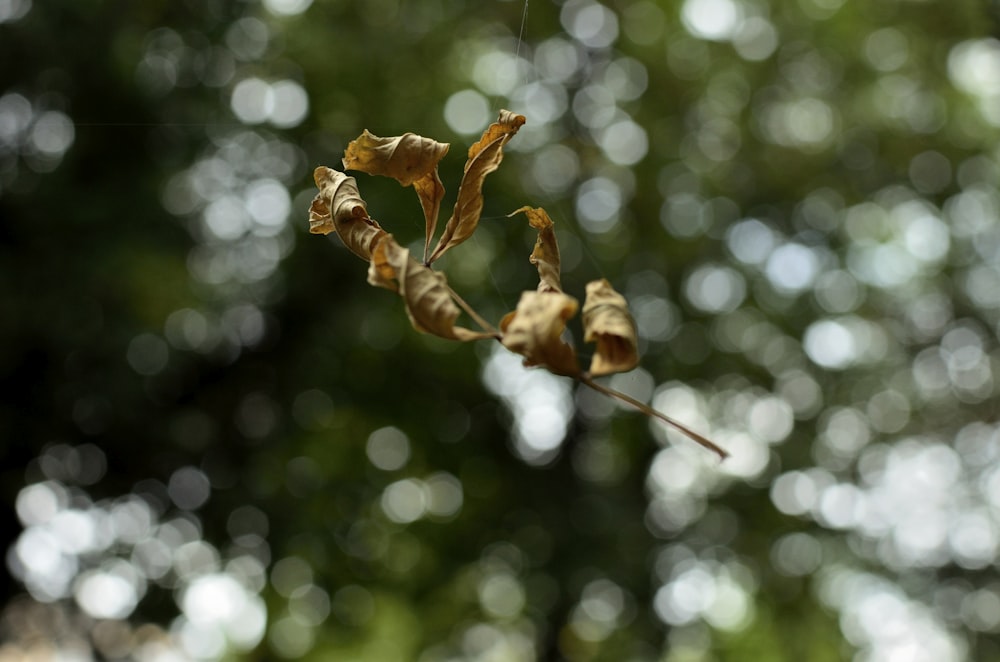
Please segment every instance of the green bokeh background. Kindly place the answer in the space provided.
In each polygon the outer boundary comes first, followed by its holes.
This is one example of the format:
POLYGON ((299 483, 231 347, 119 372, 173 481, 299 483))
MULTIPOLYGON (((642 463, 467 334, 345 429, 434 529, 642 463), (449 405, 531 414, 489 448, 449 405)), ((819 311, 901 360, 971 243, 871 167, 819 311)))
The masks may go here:
MULTIPOLYGON (((1000 50, 997 3, 884 0, 612 0, 607 1, 315 0, 308 2, 12 2, 0 3, 0 412, 1 517, 8 532, 0 658, 80 649, 96 659, 153 659, 154 645, 204 659, 423 660, 993 660, 1000 656, 1000 615, 997 390, 1000 266, 1000 50), (339 167, 343 148, 365 128, 383 136, 412 131, 453 145, 440 169, 453 196, 468 147, 501 107, 526 115, 529 121, 487 183, 482 227, 438 264, 466 301, 496 321, 536 282, 528 224, 505 215, 523 205, 544 206, 555 220, 565 256, 564 287, 581 298, 586 281, 603 277, 641 305, 642 369, 613 382, 647 401, 681 403, 676 414, 733 451, 729 466, 636 413, 613 407, 569 382, 533 382, 576 403, 557 451, 533 461, 518 451, 516 411, 483 381, 484 367, 499 360, 490 343, 454 344, 414 332, 396 296, 365 284, 365 265, 332 238, 307 234, 314 166, 339 167), (66 510, 98 517, 137 494, 152 514, 149 537, 177 518, 194 524, 194 542, 218 557, 197 570, 138 579, 137 605, 116 615, 88 612, 82 577, 119 559, 135 564, 135 539, 58 552, 72 575, 62 596, 32 588, 21 552, 28 529, 57 531, 24 489, 40 483, 66 510), (267 623, 249 643, 186 629, 185 591, 199 576, 230 575, 266 610, 267 623), (308 113, 292 120, 241 117, 236 87, 251 79, 294 82, 308 98, 308 113), (460 509, 402 521, 387 494, 440 480, 461 487, 460 509), (219 199, 238 199, 263 181, 289 212, 253 225, 244 209, 214 233, 205 211, 219 199), (409 460, 387 471, 373 462, 373 432, 405 437, 409 460), (615 121, 647 147, 619 156, 605 132, 615 121), (545 76, 543 54, 558 46, 575 63, 564 77, 545 76), (884 478, 913 458, 926 458, 927 473, 896 483, 884 478), (480 129, 459 132, 445 111, 461 92, 474 102, 453 111, 480 129), (770 257, 794 243, 788 268, 813 270, 799 282, 770 257), (946 533, 907 539, 903 525, 915 518, 946 533), (491 75, 488 53, 522 64, 491 75), (255 571, 240 575, 228 561, 256 558, 255 571), (587 93, 612 99, 591 114, 587 93), (642 92, 614 96, 615 80, 642 92), (613 63, 636 77, 608 77, 613 63), (585 198, 589 185, 611 194, 585 198)), ((423 242, 416 198, 394 182, 357 175, 371 214, 401 240, 423 242)))

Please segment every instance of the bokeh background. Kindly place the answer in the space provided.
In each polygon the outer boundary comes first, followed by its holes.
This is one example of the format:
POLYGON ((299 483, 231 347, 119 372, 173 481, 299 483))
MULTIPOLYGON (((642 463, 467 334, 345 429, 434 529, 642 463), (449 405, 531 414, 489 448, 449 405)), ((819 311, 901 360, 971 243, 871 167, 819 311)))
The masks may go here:
MULTIPOLYGON (((0 516, 4 540, 0 660, 383 660, 950 661, 1000 659, 1000 428, 997 423, 1000 296, 1000 5, 986 0, 509 0, 72 0, 0 0, 0 516), (707 434, 733 454, 724 462, 655 422, 562 378, 527 369, 495 343, 453 344, 414 332, 396 296, 365 284, 365 266, 334 238, 307 234, 314 166, 338 166, 344 146, 365 128, 384 136, 410 131, 452 143, 441 177, 453 196, 468 146, 503 107, 529 118, 486 187, 484 218, 474 238, 439 262, 454 288, 489 320, 497 321, 538 278, 527 259, 535 237, 523 219, 504 216, 521 205, 544 206, 556 221, 568 293, 601 276, 628 296, 641 338, 643 366, 608 382, 707 434)), ((371 214, 401 240, 422 245, 422 219, 415 195, 390 181, 358 175, 371 214)))

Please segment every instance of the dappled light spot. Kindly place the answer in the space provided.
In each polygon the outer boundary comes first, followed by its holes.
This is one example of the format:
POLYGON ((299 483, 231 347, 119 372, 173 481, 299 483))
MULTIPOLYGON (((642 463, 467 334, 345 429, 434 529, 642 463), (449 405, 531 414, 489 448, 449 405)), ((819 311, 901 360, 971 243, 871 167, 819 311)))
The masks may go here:
POLYGON ((778 443, 784 441, 792 431, 794 420, 792 410, 788 403, 780 397, 769 396, 758 400, 750 407, 748 415, 748 429, 759 439, 770 444, 778 443))
POLYGON ((713 117, 701 123, 696 136, 696 142, 699 152, 712 161, 722 163, 730 161, 738 152, 742 143, 741 128, 735 123, 724 117, 713 117))
POLYGON ((532 157, 532 163, 529 173, 525 178, 525 185, 540 189, 540 193, 550 196, 556 196, 565 192, 573 186, 580 172, 580 165, 579 158, 575 152, 568 147, 561 145, 549 145, 538 150, 532 157))
POLYGON ((829 486, 824 489, 813 512, 818 522, 829 529, 843 529, 854 528, 865 515, 865 511, 868 502, 863 492, 853 484, 847 483, 838 483, 829 486))
POLYGON ((57 167, 75 140, 75 127, 71 119, 65 114, 58 111, 51 110, 43 112, 35 117, 28 138, 27 145, 30 151, 26 155, 32 168, 37 172, 49 172, 57 167))
POLYGON ((21 94, 14 92, 9 92, 0 97, 0 142, 6 151, 16 149, 24 138, 23 135, 30 127, 33 117, 33 108, 31 102, 21 94))
POLYGON ((490 111, 488 101, 483 95, 476 91, 467 89, 452 94, 444 104, 444 118, 449 127, 458 134, 469 135, 480 133, 490 121, 490 111))
POLYGON ((726 246, 736 259, 745 264, 754 265, 760 265, 765 262, 778 243, 778 237, 775 231, 758 219, 749 218, 738 222, 730 226, 726 232, 726 246))
POLYGON ((737 31, 743 19, 743 10, 739 3, 734 0, 685 0, 681 10, 681 18, 684 26, 690 34, 698 38, 716 41, 724 41, 730 39, 737 31))
POLYGON ((965 647, 930 608, 908 597, 902 589, 877 575, 839 566, 834 566, 820 574, 819 594, 824 603, 841 611, 841 629, 850 642, 873 659, 906 659, 915 662, 958 662, 965 659, 965 647))
POLYGON ((963 596, 961 607, 962 620, 973 630, 981 632, 993 632, 1000 626, 1000 596, 996 585, 972 591, 963 596))
POLYGON ((461 510, 464 500, 462 485, 458 478, 447 472, 437 472, 427 477, 423 482, 423 487, 425 492, 428 512, 431 517, 440 521, 446 521, 456 516, 461 510))
POLYGON ((628 166, 634 165, 640 161, 646 156, 648 149, 648 140, 646 131, 631 119, 622 119, 611 124, 600 131, 599 144, 611 162, 628 166))
POLYGON ((888 339, 884 330, 874 323, 855 316, 847 316, 838 318, 827 318, 813 323, 806 330, 803 340, 803 348, 810 359, 819 366, 833 370, 841 370, 857 363, 874 362, 884 358, 888 350, 888 339))
MULTIPOLYGON (((556 121, 566 112, 568 105, 568 98, 566 90, 562 85, 544 82, 532 82, 517 88, 510 96, 511 104, 516 107, 531 108, 531 122, 543 125, 556 121)), ((479 129, 486 125, 485 120, 479 129)))
MULTIPOLYGON (((229 649, 248 650, 258 643, 263 634, 267 611, 257 594, 263 569, 257 560, 237 555, 230 558, 225 573, 220 573, 220 552, 200 538, 200 523, 195 519, 176 518, 163 523, 144 498, 134 495, 93 503, 85 493, 75 487, 73 502, 62 498, 68 494, 62 484, 52 481, 25 486, 17 501, 26 526, 8 557, 8 567, 27 587, 34 599, 45 603, 72 598, 82 614, 101 621, 93 633, 96 650, 123 656, 142 647, 142 640, 128 638, 128 622, 152 585, 178 590, 176 600, 182 614, 176 622, 175 637, 160 636, 164 654, 219 658, 229 649)), ((88 452, 84 447, 78 455, 85 456, 88 452)))
POLYGON ((648 87, 648 72, 646 66, 636 59, 629 57, 622 57, 612 61, 602 68, 598 75, 604 86, 608 88, 618 101, 630 101, 640 98, 648 87))
POLYGON ((624 193, 616 182, 604 177, 596 177, 582 183, 577 191, 576 202, 577 217, 582 227, 589 232, 596 234, 600 234, 612 231, 618 225, 621 210, 624 203, 624 193))
POLYGON ((64 554, 60 548, 59 539, 48 527, 31 527, 22 532, 14 546, 15 552, 7 561, 13 576, 23 581, 31 596, 42 602, 50 602, 67 597, 71 587, 71 583, 79 568, 75 556, 64 554))
POLYGON ((545 81, 557 83, 564 83, 576 75, 584 60, 578 46, 559 36, 549 38, 542 42, 535 48, 534 63, 540 77, 545 81))
POLYGON ((291 128, 299 125, 307 115, 309 108, 308 95, 300 84, 291 80, 280 80, 272 84, 257 77, 250 77, 242 80, 233 88, 230 104, 233 112, 239 120, 246 124, 259 124, 267 122, 278 128, 291 128))
POLYGON ((483 382, 487 388, 501 397, 514 417, 513 434, 514 450, 523 460, 531 464, 546 464, 554 458, 566 435, 566 429, 574 409, 570 382, 567 378, 555 376, 544 370, 525 368, 520 357, 498 346, 487 360, 483 373, 483 382))
POLYGON ((247 185, 245 196, 245 205, 250 217, 255 224, 253 228, 254 232, 260 236, 274 236, 284 227, 291 210, 291 202, 288 191, 282 184, 272 178, 254 180, 247 185))
POLYGON ((211 544, 199 539, 195 539, 180 544, 174 551, 173 558, 175 572, 183 579, 188 580, 210 573, 218 571, 220 564, 219 552, 211 544))
POLYGON ((770 491, 771 501, 780 512, 789 515, 805 515, 811 511, 817 506, 820 496, 826 488, 833 485, 834 477, 823 469, 814 468, 806 471, 792 471, 781 474, 772 481, 770 491))
POLYGON ((169 361, 169 349, 166 342, 156 334, 144 333, 136 336, 129 343, 126 355, 126 359, 135 372, 141 375, 148 376, 160 373, 167 365, 169 361))
POLYGON ((746 295, 746 284, 743 276, 728 266, 709 264, 698 267, 685 280, 684 293, 689 302, 698 309, 707 313, 718 314, 735 310, 743 301, 746 295))
POLYGON ((716 628, 728 631, 739 631, 751 624, 753 617, 753 606, 748 593, 749 570, 739 565, 728 566, 713 562, 692 561, 687 563, 678 564, 670 580, 658 589, 654 597, 654 609, 657 615, 664 623, 674 626, 683 626, 701 619, 716 628))
POLYGON ((617 15, 607 7, 592 0, 569 0, 564 4, 560 14, 560 19, 567 32, 577 40, 589 48, 604 48, 610 46, 618 38, 619 28, 617 15))
POLYGON ((612 92, 602 85, 591 84, 580 89, 573 97, 571 106, 575 117, 582 124, 591 129, 599 129, 608 125, 617 118, 620 112, 612 92))
POLYGON ((992 38, 965 41, 953 46, 948 56, 948 74, 953 84, 959 89, 978 98, 980 114, 993 126, 1000 126, 1000 112, 997 108, 997 101, 1000 97, 1000 40, 992 38))
POLYGON ((796 100, 770 104, 761 109, 759 116, 761 123, 761 128, 767 139, 781 146, 796 148, 805 152, 816 152, 824 150, 831 145, 839 124, 839 113, 824 100, 816 97, 806 97, 796 100))
POLYGON ((864 54, 870 66, 879 71, 888 72, 901 68, 907 61, 909 57, 909 45, 906 35, 898 29, 891 27, 887 27, 872 31, 864 41, 864 54))
POLYGON ((900 431, 910 420, 911 406, 909 401, 901 392, 891 389, 887 389, 873 394, 867 404, 866 411, 872 427, 879 432, 890 434, 900 431))
POLYGON ((38 460, 40 468, 47 478, 59 482, 44 483, 45 491, 58 490, 57 485, 63 484, 90 485, 98 482, 105 476, 107 468, 107 456, 99 446, 89 443, 74 445, 62 443, 48 446, 38 460))
POLYGON ((782 574, 789 576, 796 577, 808 575, 814 572, 820 567, 823 557, 823 551, 821 543, 814 537, 806 533, 792 533, 781 537, 771 547, 770 557, 773 567, 782 574))
POLYGON ((712 224, 711 208, 698 196, 689 192, 676 192, 666 197, 660 210, 660 221, 664 228, 673 236, 684 238, 693 237, 705 232, 712 224))
POLYGON ((667 61, 672 73, 680 79, 688 81, 696 80, 704 74, 709 66, 711 56, 707 45, 704 40, 688 37, 681 32, 667 45, 667 61))
POLYGON ((718 468, 720 474, 737 478, 753 479, 761 475, 767 467, 770 459, 770 452, 767 445, 749 434, 742 432, 722 433, 715 435, 718 440, 731 454, 718 468))
POLYGON ((864 301, 865 292, 855 277, 846 271, 837 269, 824 272, 817 277, 813 291, 813 295, 824 310, 830 313, 847 313, 853 311, 864 301))
POLYGON ((125 619, 132 613, 141 597, 137 589, 145 587, 145 582, 136 576, 133 566, 120 560, 101 569, 90 570, 80 574, 76 581, 74 591, 75 599, 83 611, 96 619, 125 619))
POLYGON ((856 458, 864 447, 872 440, 873 434, 868 417, 856 408, 841 407, 828 409, 823 415, 820 425, 821 432, 819 440, 835 454, 842 457, 856 458))
POLYGON ((2 0, 0 3, 0 23, 13 22, 22 18, 28 14, 32 7, 33 0, 2 0))
POLYGON ((498 572, 486 576, 479 582, 478 589, 479 602, 485 612, 492 616, 503 619, 510 619, 516 617, 524 607, 526 601, 524 589, 519 581, 511 575, 503 572, 498 572))
POLYGON ((175 471, 170 477, 167 487, 171 500, 182 510, 195 510, 201 507, 209 499, 211 492, 211 485, 206 475, 199 469, 192 467, 184 467, 175 471))
POLYGON ((258 124, 264 122, 270 114, 273 104, 273 99, 271 95, 271 89, 267 82, 257 77, 250 77, 240 81, 233 89, 231 99, 231 106, 234 113, 240 121, 249 124, 258 124))
POLYGON ((404 467, 411 457, 411 446, 408 437, 398 428, 389 426, 375 430, 370 434, 366 443, 366 453, 370 462, 378 468, 384 471, 395 471, 404 467))
POLYGON ((811 325, 807 330, 804 340, 804 347, 806 352, 814 362, 823 367, 836 369, 845 368, 855 360, 857 353, 854 337, 846 327, 834 321, 828 320, 811 325))
POLYGON ((811 288, 820 271, 821 265, 820 259, 814 250, 801 244, 790 242, 775 248, 768 257, 765 267, 765 272, 769 280, 776 290, 782 293, 794 295, 811 288))
POLYGON ((810 418, 819 412, 824 403, 824 395, 818 382, 812 375, 805 371, 797 368, 793 368, 783 372, 779 375, 774 391, 788 404, 796 419, 806 419, 810 418))
POLYGON ((732 37, 732 41, 735 51, 744 59, 751 62, 763 61, 773 54, 779 45, 779 34, 773 23, 760 16, 751 16, 741 22, 738 29, 732 37))
POLYGON ((272 13, 279 16, 290 16, 302 13, 311 6, 313 0, 262 0, 262 5, 272 13))
POLYGON ((68 495, 60 483, 52 482, 44 482, 30 485, 20 490, 16 498, 15 507, 19 519, 24 526, 42 524, 52 519, 66 504, 68 495))
POLYGON ((278 619, 269 626, 267 639, 271 648, 279 657, 287 659, 299 659, 312 649, 315 643, 316 637, 315 629, 303 623, 291 615, 278 619))
POLYGON ((509 95, 514 91, 531 67, 529 62, 504 50, 496 49, 491 49, 479 56, 472 67, 471 78, 478 88, 487 95, 509 95))
POLYGON ((636 321, 638 334, 641 339, 657 341, 661 342, 667 340, 677 328, 680 314, 676 306, 666 299, 654 296, 640 296, 633 299, 630 307, 636 321))
POLYGON ((296 556, 289 556, 276 561, 271 569, 270 578, 271 584, 278 593, 284 597, 290 597, 299 587, 310 585, 314 579, 313 569, 305 560, 296 556))
POLYGON ((382 493, 381 506, 384 513, 393 522, 404 524, 411 523, 423 517, 427 510, 427 496, 421 482, 415 479, 404 479, 388 485, 382 493))
POLYGON ((297 620, 305 625, 313 627, 319 626, 327 619, 331 610, 329 594, 325 590, 314 584, 299 586, 289 597, 289 613, 297 620))
POLYGON ((240 18, 231 23, 226 31, 225 38, 226 45, 238 60, 249 61, 255 60, 263 56, 269 44, 271 37, 270 28, 260 19, 248 16, 240 18))

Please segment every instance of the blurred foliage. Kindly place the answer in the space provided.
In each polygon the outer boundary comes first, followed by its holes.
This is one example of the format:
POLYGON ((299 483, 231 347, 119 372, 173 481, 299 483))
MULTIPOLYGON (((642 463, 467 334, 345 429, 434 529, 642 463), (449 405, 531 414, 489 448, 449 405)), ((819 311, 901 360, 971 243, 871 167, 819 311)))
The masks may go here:
MULTIPOLYGON (((0 661, 77 653, 84 659, 633 660, 993 660, 1000 656, 1000 430, 996 421, 1000 272, 1000 47, 995 3, 832 0, 534 0, 319 0, 87 2, 0 1, 0 473, 7 546, 0 661), (535 234, 507 213, 523 205, 545 206, 557 224, 567 291, 604 276, 627 295, 639 327, 643 366, 609 382, 709 435, 733 454, 724 463, 670 431, 561 378, 530 370, 490 343, 457 346, 413 332, 393 295, 366 285, 363 265, 335 239, 307 235, 314 166, 338 167, 343 148, 365 128, 385 137, 409 131, 452 143, 441 176, 453 196, 468 146, 502 107, 529 118, 486 190, 483 222, 475 237, 439 262, 455 289, 490 320, 498 320, 538 278, 527 260, 535 234)), ((422 241, 418 201, 393 182, 358 176, 370 213, 402 241, 422 241)))

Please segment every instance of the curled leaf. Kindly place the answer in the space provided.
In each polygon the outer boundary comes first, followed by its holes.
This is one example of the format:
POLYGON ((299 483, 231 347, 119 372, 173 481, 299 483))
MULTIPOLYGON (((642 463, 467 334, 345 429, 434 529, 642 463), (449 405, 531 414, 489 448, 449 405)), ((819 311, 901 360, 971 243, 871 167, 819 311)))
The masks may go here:
POLYGON ((582 310, 585 342, 597 342, 597 348, 589 369, 589 375, 597 376, 627 371, 638 365, 637 334, 634 321, 628 310, 627 302, 623 296, 614 290, 606 278, 587 283, 585 303, 582 310))
POLYGON ((438 174, 438 164, 450 148, 448 144, 409 133, 394 137, 378 137, 366 130, 347 146, 343 160, 344 169, 358 170, 369 174, 392 177, 404 186, 412 186, 417 194, 424 213, 426 230, 425 251, 425 261, 435 231, 441 203, 445 191, 438 174))
POLYGON ((527 291, 522 293, 516 310, 503 318, 500 325, 503 334, 502 344, 510 350, 525 357, 525 366, 542 366, 556 374, 577 377, 580 373, 575 350, 561 338, 567 322, 578 310, 577 300, 561 292, 547 292, 527 291))
POLYGON ((530 226, 538 230, 538 236, 533 251, 529 257, 529 261, 537 267, 540 281, 537 291, 544 292, 552 291, 561 293, 560 270, 560 254, 554 230, 554 224, 544 209, 525 206, 513 212, 509 216, 523 212, 527 215, 530 226))
POLYGON ((502 148, 517 132, 526 121, 525 117, 506 110, 501 110, 498 120, 487 128, 480 139, 469 149, 468 158, 458 192, 455 207, 434 250, 426 262, 429 264, 441 257, 447 250, 465 241, 472 235, 478 224, 483 206, 482 188, 486 176, 497 169, 503 158, 502 148))
POLYGON ((374 248, 368 274, 368 283, 398 292, 403 299, 407 314, 414 328, 419 331, 454 340, 469 341, 492 336, 492 333, 474 331, 454 324, 460 312, 453 299, 444 275, 421 264, 410 256, 409 250, 399 245, 391 234, 385 234, 374 248))
POLYGON ((393 137, 379 137, 366 130, 347 146, 343 160, 344 169, 358 170, 369 174, 391 177, 399 181, 402 186, 409 186, 431 172, 435 171, 440 161, 449 149, 449 144, 440 142, 411 133, 393 137))
POLYGON ((368 215, 365 202, 360 196, 355 179, 321 165, 314 172, 314 179, 320 190, 312 202, 310 209, 310 232, 316 234, 326 234, 335 231, 347 247, 364 260, 370 260, 373 246, 386 232, 368 215))

